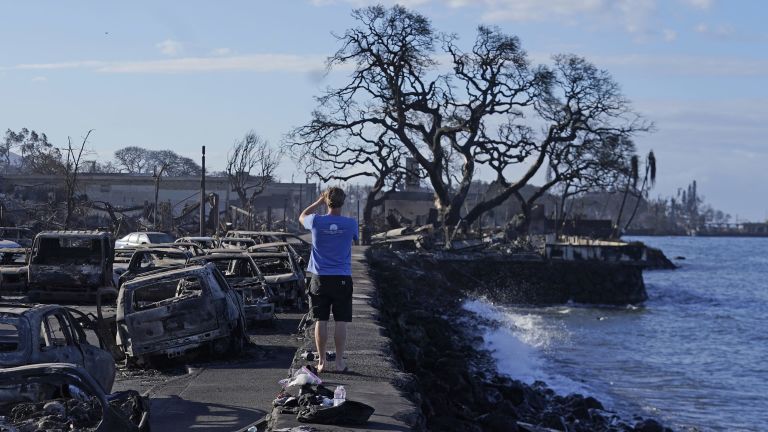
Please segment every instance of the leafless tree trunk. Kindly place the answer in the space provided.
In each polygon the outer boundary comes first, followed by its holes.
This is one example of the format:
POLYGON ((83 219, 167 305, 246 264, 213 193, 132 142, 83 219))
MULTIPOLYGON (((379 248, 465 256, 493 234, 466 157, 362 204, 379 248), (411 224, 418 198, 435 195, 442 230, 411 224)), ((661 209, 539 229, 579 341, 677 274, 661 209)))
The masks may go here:
POLYGON ((241 204, 249 214, 253 214, 253 201, 259 194, 263 193, 267 186, 274 181, 274 176, 283 154, 269 145, 267 141, 262 138, 253 131, 249 131, 241 140, 235 142, 228 155, 226 173, 233 191, 237 194, 241 204))
POLYGON ((77 184, 80 165, 84 149, 88 139, 93 130, 89 130, 80 144, 79 148, 73 147, 71 137, 68 137, 67 157, 65 167, 65 187, 66 209, 66 215, 64 223, 64 228, 69 230, 72 216, 76 208, 75 195, 77 191, 77 184))

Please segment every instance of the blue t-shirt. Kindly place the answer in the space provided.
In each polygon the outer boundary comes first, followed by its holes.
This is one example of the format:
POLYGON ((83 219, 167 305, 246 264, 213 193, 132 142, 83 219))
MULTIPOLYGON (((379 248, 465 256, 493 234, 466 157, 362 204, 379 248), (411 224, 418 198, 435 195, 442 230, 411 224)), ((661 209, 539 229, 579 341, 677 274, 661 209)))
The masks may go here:
POLYGON ((312 231, 312 249, 307 271, 317 275, 334 275, 351 276, 351 248, 353 241, 358 239, 358 228, 356 220, 348 217, 332 215, 318 215, 312 214, 304 217, 304 227, 312 231))

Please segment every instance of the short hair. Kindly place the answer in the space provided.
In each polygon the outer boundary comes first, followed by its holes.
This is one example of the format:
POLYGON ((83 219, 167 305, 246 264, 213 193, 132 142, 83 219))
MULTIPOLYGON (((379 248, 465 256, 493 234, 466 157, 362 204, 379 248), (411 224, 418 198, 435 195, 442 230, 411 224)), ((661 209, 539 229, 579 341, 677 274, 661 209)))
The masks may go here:
POLYGON ((325 191, 324 196, 326 205, 330 208, 338 208, 343 206, 346 196, 344 190, 338 187, 330 187, 325 191))

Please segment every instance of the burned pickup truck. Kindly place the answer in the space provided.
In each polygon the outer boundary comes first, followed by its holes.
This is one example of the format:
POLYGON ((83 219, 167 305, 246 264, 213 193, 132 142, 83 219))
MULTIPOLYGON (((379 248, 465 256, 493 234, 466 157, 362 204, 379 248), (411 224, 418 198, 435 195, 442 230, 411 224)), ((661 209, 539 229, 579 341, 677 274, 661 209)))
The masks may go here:
POLYGON ((245 314, 248 321, 269 321, 273 319, 275 310, 274 303, 279 297, 266 282, 258 267, 251 257, 242 251, 238 251, 230 249, 212 249, 208 255, 191 259, 189 264, 196 263, 200 264, 213 263, 221 271, 230 287, 240 294, 243 301, 245 314))
POLYGON ((91 333, 91 341, 78 318, 85 318, 82 313, 57 305, 29 305, 10 303, 0 303, 0 368, 11 367, 40 363, 72 363, 85 367, 106 391, 111 390, 115 376, 115 365, 113 355, 102 347, 107 347, 108 341, 104 341, 95 333, 91 333))
POLYGON ((17 293, 26 291, 27 283, 27 259, 28 249, 20 248, 5 248, 0 250, 0 291, 5 292, 12 292, 17 293))
POLYGON ((103 295, 116 296, 117 292, 114 286, 113 275, 113 237, 109 232, 89 231, 51 231, 40 233, 36 236, 31 250, 28 267, 28 297, 31 302, 48 301, 92 301, 103 295))
POLYGON ((73 364, 61 363, 49 363, 22 366, 0 370, 0 431, 31 431, 46 430, 69 431, 126 432, 148 432, 150 428, 149 421, 149 401, 134 390, 130 390, 107 394, 98 382, 83 368, 73 364))
POLYGON ((158 356, 176 357, 196 348, 208 347, 213 355, 219 355, 229 352, 240 352, 247 338, 245 314, 240 296, 229 287, 224 277, 213 263, 196 265, 138 277, 125 283, 120 289, 117 306, 117 332, 116 341, 130 362, 144 363, 158 356))

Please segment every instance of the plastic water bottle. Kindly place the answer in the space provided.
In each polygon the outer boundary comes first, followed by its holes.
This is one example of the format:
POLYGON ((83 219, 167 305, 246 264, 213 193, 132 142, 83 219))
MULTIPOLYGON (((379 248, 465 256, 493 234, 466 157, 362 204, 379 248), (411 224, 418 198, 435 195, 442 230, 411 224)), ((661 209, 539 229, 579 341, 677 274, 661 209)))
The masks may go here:
POLYGON ((346 391, 344 387, 345 386, 337 386, 334 392, 333 406, 337 406, 344 402, 346 398, 346 391))

